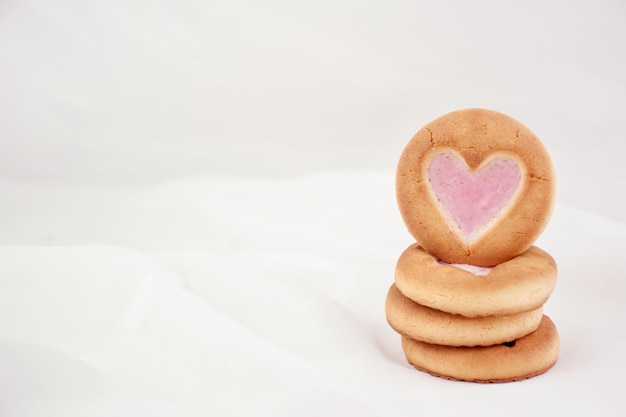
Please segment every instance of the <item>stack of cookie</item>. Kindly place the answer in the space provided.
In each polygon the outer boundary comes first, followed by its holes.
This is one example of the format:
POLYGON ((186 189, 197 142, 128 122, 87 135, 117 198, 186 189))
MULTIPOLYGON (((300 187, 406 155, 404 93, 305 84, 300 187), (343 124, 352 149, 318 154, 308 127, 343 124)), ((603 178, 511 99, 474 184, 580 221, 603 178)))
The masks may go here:
POLYGON ((388 322, 402 337, 402 347, 408 361, 419 370, 450 379, 483 382, 500 382, 520 380, 541 374, 553 366, 559 354, 559 337, 555 326, 543 312, 543 306, 556 286, 557 266, 549 254, 532 245, 548 223, 554 200, 554 172, 548 153, 534 134, 519 122, 501 113, 480 109, 467 109, 447 114, 426 125, 413 137, 403 152, 398 166, 396 188, 399 207, 406 226, 417 242, 404 251, 397 263, 394 283, 388 292, 385 307, 388 322))

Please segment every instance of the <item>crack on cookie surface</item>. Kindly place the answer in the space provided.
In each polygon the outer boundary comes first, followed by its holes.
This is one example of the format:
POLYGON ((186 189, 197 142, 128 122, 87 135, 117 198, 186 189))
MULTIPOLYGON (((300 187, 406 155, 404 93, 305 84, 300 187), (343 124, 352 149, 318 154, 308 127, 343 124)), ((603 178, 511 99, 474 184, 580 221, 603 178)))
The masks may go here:
POLYGON ((436 145, 435 144, 435 143, 432 130, 428 128, 425 128, 425 129, 429 134, 429 141, 432 149, 434 149, 436 145))

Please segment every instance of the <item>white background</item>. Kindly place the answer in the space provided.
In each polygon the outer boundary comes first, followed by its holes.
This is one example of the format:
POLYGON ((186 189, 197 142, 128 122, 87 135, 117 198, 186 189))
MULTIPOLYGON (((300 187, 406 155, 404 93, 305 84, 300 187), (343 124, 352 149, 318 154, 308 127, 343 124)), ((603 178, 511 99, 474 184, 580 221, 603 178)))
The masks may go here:
POLYGON ((0 411, 10 416, 71 415, 354 415, 567 414, 621 415, 625 409, 619 384, 626 367, 620 347, 626 342, 624 325, 622 248, 626 246, 626 173, 623 125, 626 109, 626 3, 619 1, 263 1, 4 1, 0 3, 0 245, 0 411), (522 383, 488 386, 443 381, 415 371, 404 363, 395 334, 386 325, 382 306, 397 256, 411 242, 396 211, 393 184, 394 167, 405 144, 422 125, 447 112, 467 107, 489 107, 519 119, 541 138, 553 158, 559 178, 556 214, 538 243, 555 257, 561 269, 557 289, 545 309, 558 326, 564 346, 557 366, 546 375, 522 383))
POLYGON ((185 1, 6 1, 0 5, 0 132, 2 143, 0 171, 4 178, 47 180, 55 179, 111 182, 160 179, 200 173, 226 172, 236 175, 291 175, 323 170, 392 169, 404 144, 425 123, 449 111, 467 107, 487 107, 507 113, 530 127, 549 147, 560 175, 560 200, 626 221, 621 205, 610 203, 612 195, 626 196, 621 123, 626 112, 625 5, 622 1, 443 1, 439 2, 379 1, 245 1, 215 2, 185 1))

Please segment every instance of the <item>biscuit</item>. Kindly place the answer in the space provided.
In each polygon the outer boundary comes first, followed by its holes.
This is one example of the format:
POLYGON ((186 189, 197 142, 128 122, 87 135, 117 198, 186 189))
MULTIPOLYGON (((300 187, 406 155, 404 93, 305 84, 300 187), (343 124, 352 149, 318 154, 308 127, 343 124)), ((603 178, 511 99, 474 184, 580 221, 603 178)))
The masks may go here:
POLYGON ((396 195, 400 212, 409 232, 427 250, 445 262, 489 266, 505 262, 527 250, 545 228, 552 211, 555 195, 555 176, 551 160, 543 144, 529 129, 511 117, 494 111, 481 109, 466 109, 447 114, 427 124, 414 135, 401 154, 396 173, 396 195))
POLYGON ((560 348, 560 342, 557 329, 548 317, 544 316, 537 330, 524 337, 508 343, 485 347, 455 347, 430 344, 414 340, 404 336, 402 338, 402 348, 409 363, 419 370, 448 379, 486 383, 497 382, 506 382, 522 380, 544 373, 556 363, 560 348))
POLYGON ((515 258, 494 267, 483 277, 453 265, 441 264, 436 257, 422 249, 419 244, 415 243, 407 248, 398 259, 395 271, 395 284, 402 294, 420 305, 449 313, 472 317, 515 314, 536 309, 543 305, 548 299, 556 285, 557 269, 555 261, 548 253, 534 246, 515 258))
POLYGON ((432 344, 455 346, 489 346, 503 343, 518 339, 536 330, 540 324, 543 314, 543 306, 533 310, 506 316, 490 316, 473 318, 447 313, 420 305, 403 296, 396 286, 392 285, 389 289, 385 304, 386 317, 389 324, 397 333, 412 339, 432 344))

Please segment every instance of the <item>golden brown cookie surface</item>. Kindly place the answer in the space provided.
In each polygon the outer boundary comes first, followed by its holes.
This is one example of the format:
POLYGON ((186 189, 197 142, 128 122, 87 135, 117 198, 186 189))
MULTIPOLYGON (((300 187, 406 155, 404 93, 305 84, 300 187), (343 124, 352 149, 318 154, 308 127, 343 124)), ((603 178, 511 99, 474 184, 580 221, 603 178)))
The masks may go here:
POLYGON ((548 317, 544 316, 538 329, 526 336, 510 343, 484 347, 454 347, 430 344, 413 340, 407 337, 402 336, 402 348, 409 363, 419 370, 427 372, 433 375, 449 379, 486 383, 495 382, 508 382, 526 379, 544 373, 556 363, 560 348, 560 342, 557 329, 548 317))
POLYGON ((402 253, 397 263, 395 273, 395 284, 403 295, 421 305, 454 314, 460 314, 467 317, 475 317, 495 315, 508 315, 532 310, 541 306, 546 302, 556 285, 557 269, 556 264, 549 254, 534 246, 515 258, 493 267, 487 275, 479 276, 452 265, 442 264, 432 255, 425 251, 417 244, 413 244, 402 253))
POLYGON ((529 248, 545 227, 553 208, 555 180, 552 164, 545 147, 530 130, 517 121, 501 113, 482 109, 466 109, 447 114, 431 122, 418 131, 405 148, 398 163, 396 179, 396 193, 400 212, 409 231, 424 248, 445 262, 490 266, 505 262, 529 248))
POLYGON ((543 306, 531 311, 504 316, 491 316, 470 318, 455 314, 447 313, 419 305, 401 294, 395 285, 391 285, 386 300, 385 309, 388 322, 395 331, 404 336, 427 343, 454 346, 489 346, 511 341, 523 337, 537 329, 543 316, 543 306))

